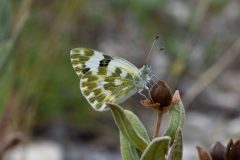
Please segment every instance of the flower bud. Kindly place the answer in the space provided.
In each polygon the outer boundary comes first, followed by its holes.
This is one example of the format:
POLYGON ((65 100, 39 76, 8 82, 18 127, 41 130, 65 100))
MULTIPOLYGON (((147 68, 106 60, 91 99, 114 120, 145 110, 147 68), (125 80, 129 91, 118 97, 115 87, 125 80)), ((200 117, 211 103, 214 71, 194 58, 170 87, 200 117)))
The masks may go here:
POLYGON ((173 95, 171 90, 166 83, 160 80, 155 85, 150 88, 149 95, 150 98, 148 99, 142 100, 141 103, 144 106, 153 108, 159 110, 164 110, 168 108, 171 104, 172 103, 172 99, 173 95))
POLYGON ((225 149, 226 149, 220 142, 216 142, 216 143, 213 147, 210 152, 210 154, 212 157, 212 159, 217 160, 224 160, 225 149))
POLYGON ((215 160, 239 160, 240 158, 240 140, 237 140, 235 143, 231 138, 227 146, 228 147, 225 147, 219 142, 216 143, 211 150, 210 153, 199 147, 197 147, 198 152, 200 160, 204 160, 208 159, 215 160))
POLYGON ((155 103, 159 103, 161 108, 166 107, 167 107, 171 104, 172 98, 173 95, 171 90, 166 83, 162 81, 158 81, 158 83, 153 86, 150 90, 150 96, 154 104, 155 103))
POLYGON ((238 140, 234 142, 233 141, 232 139, 231 139, 228 144, 226 154, 226 158, 227 156, 228 160, 239 160, 240 158, 240 140, 238 140))

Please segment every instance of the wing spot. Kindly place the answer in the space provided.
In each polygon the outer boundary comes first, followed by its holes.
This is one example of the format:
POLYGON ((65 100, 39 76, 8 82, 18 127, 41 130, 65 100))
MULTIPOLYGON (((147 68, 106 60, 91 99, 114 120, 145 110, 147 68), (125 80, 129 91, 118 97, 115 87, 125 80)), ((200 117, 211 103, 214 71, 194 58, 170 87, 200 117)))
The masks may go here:
POLYGON ((93 106, 97 106, 98 103, 99 105, 99 103, 96 99, 93 104, 93 106))
POLYGON ((91 69, 89 68, 85 68, 82 70, 83 74, 85 74, 91 69))
POLYGON ((117 67, 115 70, 115 74, 117 74, 117 76, 120 76, 122 72, 122 70, 121 69, 117 67))
POLYGON ((107 76, 112 76, 112 72, 109 70, 107 70, 107 76))
POLYGON ((128 72, 126 78, 127 79, 132 79, 132 77, 128 72))
POLYGON ((76 65, 80 64, 79 59, 75 59, 75 58, 71 60, 72 65, 76 65))
POLYGON ((114 83, 116 87, 117 86, 118 86, 122 84, 122 81, 118 79, 115 79, 114 83))
POLYGON ((102 59, 100 62, 99 66, 101 67, 105 67, 109 65, 107 64, 109 64, 111 60, 109 59, 102 59))
POLYGON ((96 81, 90 82, 88 82, 84 79, 86 81, 82 81, 82 87, 87 87, 89 89, 96 87, 97 87, 96 81))
POLYGON ((98 81, 97 84, 98 87, 103 87, 105 83, 104 81, 98 81))
POLYGON ((91 97, 90 99, 89 97, 89 102, 93 104, 96 99, 95 97, 91 97))
POLYGON ((89 96, 89 94, 92 92, 86 88, 82 88, 84 89, 82 90, 84 95, 89 96))
POLYGON ((101 88, 97 88, 93 90, 93 91, 95 95, 96 96, 100 95, 102 93, 102 89, 101 88))
POLYGON ((99 70, 97 67, 96 69, 94 69, 92 70, 92 74, 97 75, 99 70))
POLYGON ((106 94, 107 95, 111 95, 112 92, 110 90, 106 90, 104 88, 102 92, 106 94))
POLYGON ((98 109, 100 109, 102 106, 102 104, 100 103, 98 103, 94 106, 98 109))
POLYGON ((89 71, 86 76, 83 77, 86 78, 88 82, 91 82, 99 80, 98 79, 98 77, 94 75, 90 75, 91 73, 90 72, 92 71, 89 71), (89 74, 89 75, 88 76, 88 74, 89 74))
POLYGON ((88 98, 90 98, 94 97, 95 93, 94 95, 94 92, 90 92, 90 95, 89 93, 88 98))
POLYGON ((121 72, 120 76, 124 78, 126 78, 127 74, 128 73, 124 71, 122 72, 121 72))
POLYGON ((98 74, 101 75, 106 75, 107 73, 107 68, 105 67, 99 67, 98 70, 98 74))
POLYGON ((81 71, 81 67, 78 66, 74 67, 74 68, 76 72, 80 72, 81 71))
POLYGON ((111 59, 113 59, 111 56, 107 55, 103 55, 105 59, 113 60, 111 59))
POLYGON ((106 94, 102 93, 95 97, 95 100, 96 98, 99 102, 103 102, 106 97, 106 94))
POLYGON ((90 57, 94 55, 94 51, 91 49, 87 48, 83 48, 84 55, 90 57))

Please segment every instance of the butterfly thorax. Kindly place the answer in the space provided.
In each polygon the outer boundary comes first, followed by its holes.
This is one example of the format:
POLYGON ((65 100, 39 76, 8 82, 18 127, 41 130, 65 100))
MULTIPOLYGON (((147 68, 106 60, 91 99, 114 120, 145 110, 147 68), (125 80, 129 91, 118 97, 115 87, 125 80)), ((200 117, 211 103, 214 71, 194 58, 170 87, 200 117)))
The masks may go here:
POLYGON ((140 69, 140 73, 139 77, 136 77, 134 81, 135 81, 135 84, 140 92, 142 90, 146 87, 147 82, 148 83, 150 79, 151 68, 149 67, 151 66, 145 65, 140 69))

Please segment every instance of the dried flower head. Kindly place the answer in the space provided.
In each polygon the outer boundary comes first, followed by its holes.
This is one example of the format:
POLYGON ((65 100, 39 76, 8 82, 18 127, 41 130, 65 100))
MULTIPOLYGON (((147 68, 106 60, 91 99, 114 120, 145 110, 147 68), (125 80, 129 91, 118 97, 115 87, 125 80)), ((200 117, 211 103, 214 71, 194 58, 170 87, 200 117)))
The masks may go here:
POLYGON ((229 158, 226 160, 240 160, 240 140, 238 140, 234 142, 233 141, 232 139, 231 139, 228 144, 227 147, 226 152, 225 156, 226 154, 226 158, 229 158))
POLYGON ((173 95, 171 90, 166 83, 160 80, 151 88, 150 87, 149 96, 151 98, 143 100, 141 102, 143 106, 150 107, 159 110, 163 110, 170 106, 171 102, 172 104, 172 99, 173 95))
POLYGON ((220 142, 216 142, 212 149, 210 150, 210 154, 212 158, 212 159, 217 160, 224 160, 224 154, 226 149, 220 142))
POLYGON ((216 142, 215 144, 209 152, 199 147, 197 147, 198 152, 200 160, 240 160, 240 140, 238 140, 235 142, 231 139, 228 144, 227 147, 224 147, 220 142, 216 142))

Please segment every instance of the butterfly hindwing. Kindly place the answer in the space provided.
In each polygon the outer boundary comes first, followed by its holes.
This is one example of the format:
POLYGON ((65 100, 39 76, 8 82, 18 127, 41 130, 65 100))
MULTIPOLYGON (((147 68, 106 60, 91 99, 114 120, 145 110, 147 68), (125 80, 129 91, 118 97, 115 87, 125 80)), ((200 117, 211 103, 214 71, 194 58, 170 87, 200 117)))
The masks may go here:
POLYGON ((82 93, 94 109, 99 110, 97 111, 102 111, 106 109, 105 103, 108 102, 116 103, 120 103, 129 97, 137 92, 137 90, 135 86, 134 85, 133 77, 129 74, 125 77, 121 77, 119 73, 119 72, 116 71, 121 69, 119 68, 114 68, 100 67, 91 70, 82 76, 80 83, 80 88, 82 92, 82 93), (108 72, 108 74, 105 73, 108 72))

